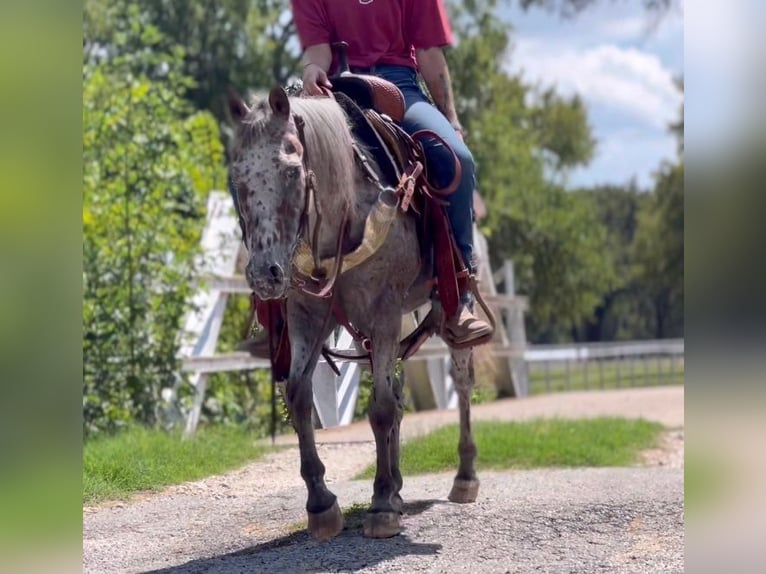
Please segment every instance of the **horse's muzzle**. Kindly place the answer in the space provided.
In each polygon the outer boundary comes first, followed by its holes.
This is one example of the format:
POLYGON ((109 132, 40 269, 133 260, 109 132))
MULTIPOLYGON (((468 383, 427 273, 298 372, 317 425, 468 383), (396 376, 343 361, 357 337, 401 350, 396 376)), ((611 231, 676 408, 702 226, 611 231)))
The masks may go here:
POLYGON ((257 262, 252 259, 248 262, 245 271, 245 276, 250 287, 261 300, 278 299, 284 297, 288 284, 283 267, 279 264, 273 261, 257 262))

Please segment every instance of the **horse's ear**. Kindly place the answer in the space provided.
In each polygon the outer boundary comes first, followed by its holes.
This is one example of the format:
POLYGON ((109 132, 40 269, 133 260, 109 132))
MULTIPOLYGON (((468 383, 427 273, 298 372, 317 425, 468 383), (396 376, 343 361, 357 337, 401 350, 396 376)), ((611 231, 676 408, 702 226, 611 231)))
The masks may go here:
POLYGON ((236 121, 242 121, 250 112, 250 110, 239 94, 231 87, 228 92, 228 105, 232 118, 236 121))
POLYGON ((269 93, 269 104, 274 114, 282 118, 287 119, 290 114, 290 104, 286 91, 280 86, 274 86, 269 93))

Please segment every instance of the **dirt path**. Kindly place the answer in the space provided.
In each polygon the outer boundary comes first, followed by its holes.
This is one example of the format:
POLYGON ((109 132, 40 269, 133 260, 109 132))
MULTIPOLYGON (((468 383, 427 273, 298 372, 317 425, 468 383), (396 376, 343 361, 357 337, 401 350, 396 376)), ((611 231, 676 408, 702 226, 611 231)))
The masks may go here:
MULTIPOLYGON (((136 497, 133 501, 85 509, 83 535, 84 571, 101 574, 160 571, 170 574, 249 572, 555 572, 683 572, 683 391, 682 387, 552 395, 476 406, 475 419, 521 420, 541 416, 579 417, 609 415, 655 419, 674 429, 665 436, 661 448, 645 453, 645 466, 633 468, 518 471, 483 473, 478 503, 462 506, 445 502, 453 473, 406 478, 403 494, 407 503, 404 535, 388 541, 367 541, 353 523, 339 538, 325 545, 314 544, 303 531, 295 532, 305 520, 305 491, 299 472, 297 449, 290 448, 230 473, 136 497)), ((327 468, 327 476, 343 507, 370 502, 371 482, 349 480, 374 459, 374 447, 367 423, 318 432, 319 452, 327 468)), ((457 419, 454 411, 413 414, 404 418, 402 432, 407 439, 457 419)), ((291 436, 280 441, 290 445, 291 436)))

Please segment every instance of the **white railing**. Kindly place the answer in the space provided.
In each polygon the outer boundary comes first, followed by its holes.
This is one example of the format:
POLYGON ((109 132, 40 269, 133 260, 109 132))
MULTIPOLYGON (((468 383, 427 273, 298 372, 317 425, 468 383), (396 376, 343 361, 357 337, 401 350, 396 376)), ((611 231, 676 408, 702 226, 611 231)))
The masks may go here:
POLYGON ((530 394, 560 390, 619 388, 625 386, 640 386, 684 383, 684 339, 679 339, 656 340, 560 345, 539 345, 528 348, 524 354, 530 394))

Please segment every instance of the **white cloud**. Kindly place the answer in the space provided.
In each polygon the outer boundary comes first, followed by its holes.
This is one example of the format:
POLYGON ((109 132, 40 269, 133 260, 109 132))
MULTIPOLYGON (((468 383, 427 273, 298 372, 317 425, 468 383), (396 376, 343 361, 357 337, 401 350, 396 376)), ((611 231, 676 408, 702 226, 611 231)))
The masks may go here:
POLYGON ((650 30, 646 18, 638 16, 628 17, 609 19, 599 26, 599 36, 614 40, 634 40, 644 35, 650 30))
POLYGON ((634 176, 643 190, 651 188, 654 183, 654 174, 660 165, 662 158, 674 158, 676 142, 662 133, 654 133, 626 128, 596 134, 599 140, 595 156, 589 166, 574 170, 571 175, 570 184, 575 187, 580 186, 588 186, 609 183, 625 184, 634 176))
POLYGON ((672 72, 665 68, 657 56, 634 48, 625 48, 606 43, 592 47, 576 48, 552 43, 547 39, 519 39, 516 44, 509 63, 512 70, 521 70, 527 79, 547 85, 556 85, 562 93, 579 93, 587 103, 605 106, 631 115, 655 127, 663 128, 676 116, 681 97, 674 85, 672 72))
POLYGON ((598 143, 594 159, 588 166, 572 171, 570 183, 574 185, 590 185, 609 182, 624 183, 635 176, 644 188, 652 185, 653 173, 664 159, 673 159, 676 154, 676 142, 667 125, 677 120, 683 97, 675 88, 674 77, 685 72, 683 47, 684 21, 680 5, 659 20, 653 19, 638 2, 601 2, 572 20, 562 20, 539 11, 504 10, 503 17, 514 24, 514 49, 505 61, 508 70, 522 73, 527 83, 539 83, 545 87, 554 86, 559 93, 580 95, 588 109, 588 118, 598 143))

